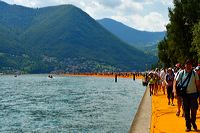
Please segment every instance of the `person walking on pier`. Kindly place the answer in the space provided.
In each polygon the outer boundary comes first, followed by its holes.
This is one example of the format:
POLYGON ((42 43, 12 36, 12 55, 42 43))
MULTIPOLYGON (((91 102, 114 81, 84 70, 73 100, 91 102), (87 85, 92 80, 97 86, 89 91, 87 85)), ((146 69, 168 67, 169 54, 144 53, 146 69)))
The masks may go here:
POLYGON ((161 86, 163 93, 164 94, 165 94, 166 86, 165 80, 166 74, 166 68, 163 68, 160 73, 161 82, 161 86))
POLYGON ((175 66, 174 73, 175 75, 173 87, 174 96, 177 100, 177 109, 176 116, 179 116, 181 111, 181 106, 182 108, 182 117, 184 117, 184 110, 182 104, 182 97, 178 94, 177 94, 175 89, 177 88, 175 87, 177 82, 175 82, 176 79, 182 69, 181 68, 181 64, 179 63, 178 62, 175 66))
POLYGON ((149 76, 149 84, 148 82, 149 86, 150 96, 154 94, 154 87, 155 79, 155 75, 152 73, 150 73, 149 76))
POLYGON ((174 78, 174 74, 172 70, 172 68, 168 68, 168 70, 166 76, 166 80, 165 78, 166 83, 167 91, 168 105, 170 105, 170 98, 172 103, 171 104, 173 107, 174 105, 173 100, 174 100, 173 85, 174 78))
MULTIPOLYGON (((176 82, 180 82, 184 85, 180 85, 183 87, 181 88, 185 90, 185 93, 181 95, 182 97, 184 109, 185 114, 186 130, 184 131, 188 132, 191 131, 191 125, 193 126, 194 130, 196 130, 197 132, 196 117, 198 106, 197 97, 198 99, 198 91, 200 88, 200 83, 198 75, 194 70, 193 72, 192 63, 190 60, 187 60, 185 64, 185 69, 181 71, 180 72, 175 81, 176 82)), ((177 92, 175 93, 178 93, 177 87, 177 92)))

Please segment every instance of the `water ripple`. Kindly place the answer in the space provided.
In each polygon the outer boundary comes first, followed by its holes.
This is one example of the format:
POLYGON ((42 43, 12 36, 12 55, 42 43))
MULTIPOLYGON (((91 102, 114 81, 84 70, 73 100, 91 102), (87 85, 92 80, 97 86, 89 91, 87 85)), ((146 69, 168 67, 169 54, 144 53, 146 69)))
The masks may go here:
POLYGON ((52 79, 47 78, 47 75, 23 75, 16 78, 13 76, 0 76, 0 128, 0 132, 8 133, 12 132, 19 133, 25 133, 29 132, 40 133, 59 133, 67 132, 71 133, 84 132, 95 132, 99 133, 104 132, 126 133, 129 129, 133 118, 145 89, 141 84, 140 80, 133 81, 129 79, 119 79, 115 84, 114 79, 106 78, 84 77, 60 77, 58 76, 52 79))

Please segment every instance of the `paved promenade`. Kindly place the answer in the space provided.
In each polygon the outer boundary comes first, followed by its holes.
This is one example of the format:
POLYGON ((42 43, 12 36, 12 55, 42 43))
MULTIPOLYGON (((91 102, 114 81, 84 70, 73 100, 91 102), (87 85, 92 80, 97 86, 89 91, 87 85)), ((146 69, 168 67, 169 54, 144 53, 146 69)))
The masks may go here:
MULTIPOLYGON (((168 103, 167 96, 160 93, 158 96, 153 96, 152 99, 152 109, 151 126, 151 133, 185 133, 185 128, 186 130, 184 117, 179 116, 178 118, 176 115, 177 106, 176 99, 174 102, 175 106, 168 105, 168 103)), ((200 133, 200 110, 198 110, 197 115, 197 120, 196 122, 198 129, 197 133, 198 132, 200 133)), ((193 133, 196 133, 192 127, 192 131, 189 132, 193 133)), ((181 113, 182 115, 182 112, 181 113)))

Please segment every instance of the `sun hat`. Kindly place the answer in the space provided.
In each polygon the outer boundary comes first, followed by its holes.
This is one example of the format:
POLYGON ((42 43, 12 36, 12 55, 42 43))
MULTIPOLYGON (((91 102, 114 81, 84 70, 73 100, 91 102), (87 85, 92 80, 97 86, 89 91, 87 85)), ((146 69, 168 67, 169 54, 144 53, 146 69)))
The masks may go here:
POLYGON ((172 68, 170 67, 169 66, 168 71, 172 71, 172 68))

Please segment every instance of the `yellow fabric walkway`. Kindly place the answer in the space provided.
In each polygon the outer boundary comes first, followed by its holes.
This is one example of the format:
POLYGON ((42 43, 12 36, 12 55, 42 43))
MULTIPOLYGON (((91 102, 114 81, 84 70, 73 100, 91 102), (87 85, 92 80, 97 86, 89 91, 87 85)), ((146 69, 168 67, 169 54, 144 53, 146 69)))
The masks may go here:
MULTIPOLYGON (((177 106, 177 102, 175 98, 174 102, 175 106, 168 105, 168 102, 167 95, 159 94, 156 97, 155 94, 152 98, 152 110, 151 127, 151 133, 185 133, 186 126, 185 125, 185 121, 184 117, 181 117, 182 113, 183 112, 181 112, 179 117, 176 116, 177 106)), ((198 132, 200 133, 200 110, 198 109, 197 115, 197 119, 196 123, 198 128, 198 132)), ((196 132, 192 127, 192 131, 189 132, 193 133, 197 133, 196 132)))

